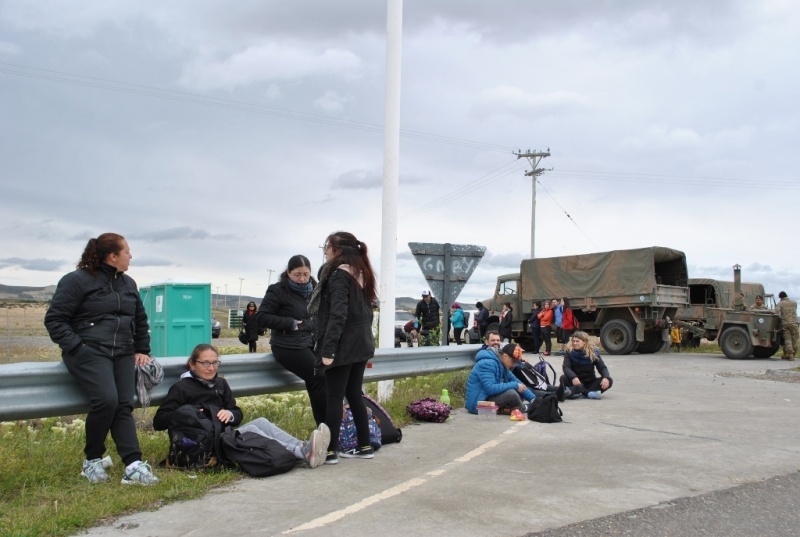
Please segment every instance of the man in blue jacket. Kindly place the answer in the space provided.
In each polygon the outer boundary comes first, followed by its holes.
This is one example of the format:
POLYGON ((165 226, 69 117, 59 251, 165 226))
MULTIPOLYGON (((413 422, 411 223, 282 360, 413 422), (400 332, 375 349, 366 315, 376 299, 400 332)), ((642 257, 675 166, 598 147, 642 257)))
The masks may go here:
POLYGON ((477 414, 477 401, 487 400, 499 405, 498 413, 510 408, 511 419, 526 419, 528 408, 527 402, 533 401, 535 397, 534 393, 523 383, 516 378, 511 371, 515 364, 522 361, 522 349, 515 344, 507 344, 500 350, 493 347, 488 347, 479 351, 476 357, 476 363, 471 372, 467 382, 465 406, 470 413, 477 414))

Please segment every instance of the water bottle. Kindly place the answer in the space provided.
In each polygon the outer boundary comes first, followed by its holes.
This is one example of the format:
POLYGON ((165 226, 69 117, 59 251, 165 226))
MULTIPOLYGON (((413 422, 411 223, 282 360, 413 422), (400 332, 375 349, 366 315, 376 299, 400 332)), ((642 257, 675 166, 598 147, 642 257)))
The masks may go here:
POLYGON ((445 404, 450 405, 450 399, 449 394, 447 389, 443 389, 441 394, 440 401, 445 404))

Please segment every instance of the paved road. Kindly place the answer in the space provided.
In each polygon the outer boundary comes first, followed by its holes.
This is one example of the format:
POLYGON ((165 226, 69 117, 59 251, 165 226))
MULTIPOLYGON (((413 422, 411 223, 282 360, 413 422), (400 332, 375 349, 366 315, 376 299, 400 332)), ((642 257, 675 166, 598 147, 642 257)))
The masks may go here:
POLYGON ((779 376, 763 376, 768 369, 788 369, 792 364, 775 360, 731 361, 716 355, 665 354, 606 358, 616 384, 600 401, 565 401, 563 424, 516 423, 504 418, 481 418, 457 411, 447 423, 407 426, 402 443, 384 446, 372 461, 350 460, 312 470, 303 468, 265 480, 245 479, 200 499, 168 505, 158 510, 126 516, 106 526, 92 528, 87 534, 111 536, 296 535, 302 536, 375 535, 386 537, 417 535, 455 536, 572 535, 797 535, 797 505, 800 462, 800 384, 781 381, 779 376))

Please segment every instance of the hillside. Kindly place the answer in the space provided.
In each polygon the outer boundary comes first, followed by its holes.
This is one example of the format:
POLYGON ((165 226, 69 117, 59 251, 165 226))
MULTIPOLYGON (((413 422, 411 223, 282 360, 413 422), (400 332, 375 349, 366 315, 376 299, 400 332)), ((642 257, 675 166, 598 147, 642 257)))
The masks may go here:
MULTIPOLYGON (((49 302, 53 296, 56 286, 52 285, 44 287, 9 286, 0 284, 0 300, 12 300, 42 302, 49 302)), ((222 309, 231 309, 236 308, 240 298, 238 295, 223 295, 211 294, 212 307, 222 309)), ((399 297, 396 300, 396 309, 414 311, 419 298, 399 297)), ((243 308, 249 301, 253 301, 259 306, 263 297, 255 297, 241 296, 241 303, 243 308)))
POLYGON ((56 287, 55 285, 43 287, 8 286, 0 284, 0 299, 5 299, 44 302, 49 301, 52 297, 56 287))

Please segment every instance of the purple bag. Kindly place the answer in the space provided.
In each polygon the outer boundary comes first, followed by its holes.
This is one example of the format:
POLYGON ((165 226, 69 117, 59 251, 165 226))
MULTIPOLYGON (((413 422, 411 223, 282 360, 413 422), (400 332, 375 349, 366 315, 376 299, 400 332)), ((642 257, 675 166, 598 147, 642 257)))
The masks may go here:
POLYGON ((406 406, 406 410, 415 420, 441 423, 446 421, 450 414, 451 410, 451 406, 431 398, 424 398, 415 401, 406 406))

